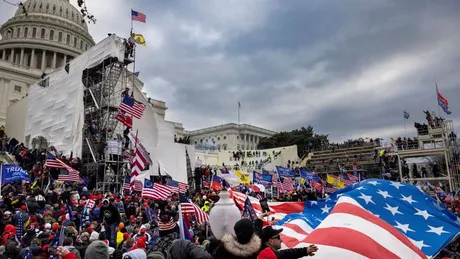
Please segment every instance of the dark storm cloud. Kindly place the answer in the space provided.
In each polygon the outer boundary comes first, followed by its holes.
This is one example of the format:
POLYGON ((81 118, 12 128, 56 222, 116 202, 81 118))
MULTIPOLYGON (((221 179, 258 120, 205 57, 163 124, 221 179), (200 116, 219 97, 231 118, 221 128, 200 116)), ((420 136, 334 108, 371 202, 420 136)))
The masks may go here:
MULTIPOLYGON (((237 121, 237 102, 242 101, 241 122, 276 130, 289 130, 311 124, 318 133, 330 134, 331 140, 340 141, 355 137, 390 137, 404 134, 403 110, 409 111, 418 120, 424 120, 423 109, 438 111, 433 83, 437 81, 443 94, 449 99, 453 116, 459 112, 460 105, 456 101, 460 96, 458 69, 460 65, 460 15, 460 1, 370 1, 364 0, 334 1, 305 1, 301 0, 283 1, 138 1, 108 0, 104 1, 88 1, 88 8, 98 17, 98 23, 89 27, 96 41, 103 39, 110 31, 122 36, 130 30, 129 9, 145 12, 148 24, 134 23, 134 30, 146 37, 148 47, 139 47, 136 68, 141 71, 140 77, 145 83, 145 91, 153 98, 167 101, 167 119, 180 122, 189 130, 237 121), (105 12, 109 2, 112 11, 105 12)), ((414 134, 411 119, 407 124, 407 134, 414 134)))

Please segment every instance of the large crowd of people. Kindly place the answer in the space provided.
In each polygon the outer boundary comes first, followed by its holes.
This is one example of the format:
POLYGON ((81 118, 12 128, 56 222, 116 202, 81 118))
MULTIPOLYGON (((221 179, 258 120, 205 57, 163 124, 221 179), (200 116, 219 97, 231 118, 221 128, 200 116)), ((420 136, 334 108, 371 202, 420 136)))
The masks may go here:
MULTIPOLYGON (((1 186, 0 209, 0 258, 62 258, 66 259, 99 258, 176 258, 180 259, 191 258, 259 258, 264 259, 285 258, 294 259, 314 254, 317 249, 314 245, 306 248, 281 250, 280 230, 267 226, 263 229, 261 220, 241 219, 234 227, 235 235, 227 235, 219 241, 215 238, 208 222, 199 222, 195 214, 185 214, 183 224, 187 226, 187 239, 180 239, 179 204, 181 197, 188 199, 206 213, 210 213, 214 205, 219 199, 219 191, 204 187, 181 194, 173 193, 165 200, 144 199, 140 192, 124 191, 103 193, 97 190, 88 190, 88 180, 85 175, 81 175, 85 181, 72 183, 57 182, 59 169, 44 169, 46 150, 29 150, 17 142, 12 149, 9 142, 4 150, 9 151, 19 165, 29 172, 31 183, 15 182, 1 186)), ((324 194, 305 184, 296 184, 292 190, 268 196, 271 201, 296 201, 315 200, 322 198, 324 194)), ((460 200, 452 195, 443 199, 445 206, 460 216, 460 200)), ((454 242, 441 253, 438 258, 459 255, 460 249, 458 242, 454 242)), ((203 166, 197 176, 205 181, 210 181, 216 172, 212 167, 203 166)), ((81 170, 82 165, 79 158, 61 156, 56 152, 60 159, 77 170, 81 170)), ((266 194, 257 193, 244 185, 235 189, 259 198, 266 194)), ((257 152, 241 152, 237 156, 258 158, 262 156, 279 154, 265 154, 257 152)), ((298 165, 292 162, 288 164, 298 172, 298 165)), ((0 138, 6 137, 4 130, 0 129, 0 138)), ((261 219, 266 214, 260 214, 261 219)))

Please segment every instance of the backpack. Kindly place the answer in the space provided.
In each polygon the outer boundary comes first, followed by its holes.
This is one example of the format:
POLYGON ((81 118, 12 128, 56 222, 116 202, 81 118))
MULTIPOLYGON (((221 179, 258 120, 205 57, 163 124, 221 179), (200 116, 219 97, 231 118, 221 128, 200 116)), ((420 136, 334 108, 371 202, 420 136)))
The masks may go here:
POLYGON ((149 250, 149 254, 158 254, 158 252, 161 252, 164 256, 164 258, 172 258, 170 257, 170 253, 169 251, 172 245, 175 240, 179 239, 179 234, 175 232, 174 232, 158 239, 157 240, 154 246, 149 250))

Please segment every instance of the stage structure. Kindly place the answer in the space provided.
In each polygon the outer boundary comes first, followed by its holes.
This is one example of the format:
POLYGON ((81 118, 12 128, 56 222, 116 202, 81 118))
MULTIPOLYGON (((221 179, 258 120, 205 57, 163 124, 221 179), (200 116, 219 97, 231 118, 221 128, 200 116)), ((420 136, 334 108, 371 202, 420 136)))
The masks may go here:
POLYGON ((124 39, 112 35, 68 63, 65 67, 47 75, 39 82, 31 86, 28 98, 28 107, 25 130, 25 140, 29 145, 32 140, 38 137, 43 137, 53 146, 67 156, 71 155, 82 158, 83 169, 81 175, 86 176, 96 183, 96 189, 106 191, 119 191, 122 187, 124 173, 127 169, 127 161, 123 161, 123 151, 122 139, 123 125, 115 118, 122 99, 122 94, 127 88, 129 93, 133 92, 134 83, 128 84, 128 80, 133 80, 133 76, 126 66, 134 62, 134 50, 130 48, 124 39))
POLYGON ((444 186, 448 187, 450 191, 456 191, 460 183, 460 174, 459 174, 457 157, 458 151, 456 136, 454 132, 453 124, 453 120, 442 120, 435 124, 423 125, 424 127, 419 128, 416 140, 412 145, 405 145, 399 150, 397 152, 399 163, 400 179, 414 184, 427 182, 440 183, 444 186), (418 175, 414 175, 413 171, 409 169, 409 173, 408 176, 403 175, 402 164, 402 159, 415 158, 426 158, 429 157, 441 157, 443 161, 432 161, 437 164, 439 172, 432 172, 426 175, 422 174, 418 175))

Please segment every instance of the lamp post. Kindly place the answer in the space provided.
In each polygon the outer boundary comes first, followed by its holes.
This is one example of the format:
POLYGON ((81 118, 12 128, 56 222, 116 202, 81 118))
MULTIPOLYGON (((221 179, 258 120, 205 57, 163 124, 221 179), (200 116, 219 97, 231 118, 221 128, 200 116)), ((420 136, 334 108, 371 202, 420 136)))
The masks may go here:
POLYGON ((217 239, 222 239, 225 234, 229 233, 235 235, 234 230, 234 226, 237 221, 241 219, 241 215, 239 210, 232 199, 230 199, 229 194, 224 188, 219 195, 220 199, 214 206, 211 210, 210 215, 210 224, 212 232, 217 239))

